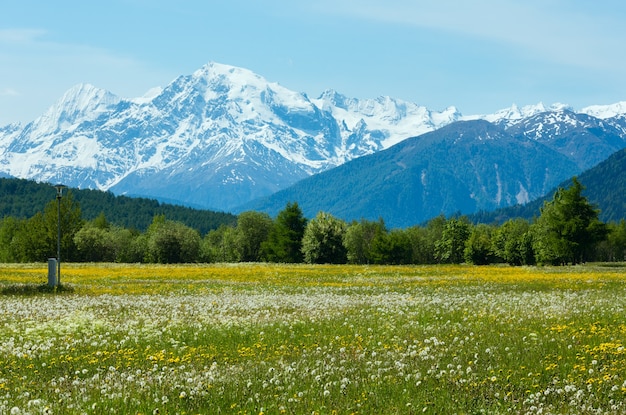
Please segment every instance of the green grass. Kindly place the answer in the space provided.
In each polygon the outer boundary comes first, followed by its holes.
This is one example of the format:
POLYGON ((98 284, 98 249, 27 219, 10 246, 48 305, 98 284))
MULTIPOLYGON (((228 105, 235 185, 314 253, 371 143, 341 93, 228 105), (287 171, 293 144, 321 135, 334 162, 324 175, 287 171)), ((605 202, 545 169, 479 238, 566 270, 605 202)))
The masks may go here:
POLYGON ((15 292, 0 297, 0 413, 105 414, 202 414, 211 413, 244 414, 400 414, 423 413, 467 414, 486 413, 620 414, 626 412, 626 278, 622 268, 596 266, 561 268, 460 267, 326 267, 263 265, 168 267, 93 265, 68 265, 64 276, 72 292, 41 293, 31 281, 39 272, 37 267, 0 267, 0 288, 32 283, 36 293, 15 292))
POLYGON ((0 295, 18 295, 25 296, 41 294, 53 294, 70 293, 74 292, 73 287, 63 284, 55 286, 51 286, 47 284, 21 283, 16 284, 5 284, 0 290, 0 295))

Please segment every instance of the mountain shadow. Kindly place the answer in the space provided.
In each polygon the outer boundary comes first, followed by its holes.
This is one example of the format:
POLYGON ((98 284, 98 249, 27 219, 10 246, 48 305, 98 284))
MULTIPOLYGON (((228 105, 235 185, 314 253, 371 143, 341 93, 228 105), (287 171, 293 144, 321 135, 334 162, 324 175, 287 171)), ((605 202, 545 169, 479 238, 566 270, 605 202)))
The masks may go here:
POLYGON ((236 211, 257 210, 274 215, 290 201, 297 201, 307 217, 312 217, 319 211, 324 211, 346 220, 375 219, 382 218, 389 227, 406 227, 418 224, 440 214, 449 215, 456 213, 468 214, 527 202, 543 195, 563 180, 580 172, 580 168, 564 155, 537 141, 510 134, 504 128, 482 120, 455 122, 438 130, 405 140, 386 150, 354 160, 338 167, 303 180, 284 190, 240 207, 236 211))

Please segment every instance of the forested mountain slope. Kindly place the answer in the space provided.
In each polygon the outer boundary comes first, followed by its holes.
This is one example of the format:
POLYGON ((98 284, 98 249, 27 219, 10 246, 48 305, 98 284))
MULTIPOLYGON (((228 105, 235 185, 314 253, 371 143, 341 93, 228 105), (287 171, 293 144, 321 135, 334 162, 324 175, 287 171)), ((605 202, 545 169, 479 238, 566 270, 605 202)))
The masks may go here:
MULTIPOLYGON (((580 174, 577 179, 585 188, 583 195, 600 210, 599 218, 605 222, 618 222, 626 219, 626 149, 622 149, 594 167, 580 174)), ((496 222, 501 223, 508 219, 518 217, 530 219, 539 215, 540 209, 544 202, 552 200, 556 187, 545 196, 523 205, 518 205, 489 212, 480 212, 469 217, 473 222, 490 223, 496 222)), ((567 188, 573 183, 571 178, 559 184, 559 188, 567 188)))
POLYGON ((543 195, 567 177, 571 177, 579 171, 578 165, 566 156, 539 142, 509 134, 504 128, 482 120, 456 122, 436 131, 406 140, 386 150, 354 160, 331 170, 306 179, 287 189, 242 208, 264 211, 273 214, 289 201, 297 201, 308 218, 320 211, 326 211, 345 220, 376 219, 383 218, 390 227, 406 227, 421 223, 440 214, 470 213, 527 202, 543 195))
MULTIPOLYGON (((179 221, 197 230, 202 234, 218 227, 222 224, 235 224, 236 216, 228 213, 209 211, 162 203, 155 200, 144 198, 135 198, 124 196, 116 196, 111 193, 94 190, 69 189, 73 197, 80 205, 83 218, 89 220, 96 218, 100 213, 104 213, 106 218, 110 223, 128 228, 133 228, 144 232, 152 221, 155 215, 165 215, 167 219, 179 221)), ((11 216, 18 218, 29 218, 41 210, 56 197, 56 191, 50 184, 38 183, 24 179, 0 178, 0 218, 11 216)))

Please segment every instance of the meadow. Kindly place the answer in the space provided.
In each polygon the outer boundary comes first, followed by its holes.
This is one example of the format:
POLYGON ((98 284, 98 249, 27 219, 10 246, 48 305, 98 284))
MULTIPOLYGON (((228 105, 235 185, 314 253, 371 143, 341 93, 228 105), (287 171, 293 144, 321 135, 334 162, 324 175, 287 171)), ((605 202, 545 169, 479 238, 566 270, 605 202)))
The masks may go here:
POLYGON ((154 265, 62 264, 63 291, 49 292, 39 289, 48 281, 46 264, 16 265, 0 265, 0 414, 503 414, 626 414, 626 267, 594 265, 572 267, 444 266, 323 266, 260 264, 158 266, 154 265))

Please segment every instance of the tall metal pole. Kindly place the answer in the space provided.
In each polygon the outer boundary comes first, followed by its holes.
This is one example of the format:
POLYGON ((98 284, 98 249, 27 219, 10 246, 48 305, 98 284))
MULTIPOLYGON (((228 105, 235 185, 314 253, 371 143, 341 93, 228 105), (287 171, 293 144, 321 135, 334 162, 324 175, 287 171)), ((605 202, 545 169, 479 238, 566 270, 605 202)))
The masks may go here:
POLYGON ((60 285, 61 279, 61 256, 60 252, 61 240, 61 206, 62 190, 67 186, 58 183, 55 187, 57 191, 58 213, 57 239, 57 285, 60 285))
POLYGON ((61 281, 61 258, 60 254, 61 234, 61 193, 62 189, 58 189, 57 197, 58 205, 58 210, 57 243, 57 285, 60 285, 61 281))

